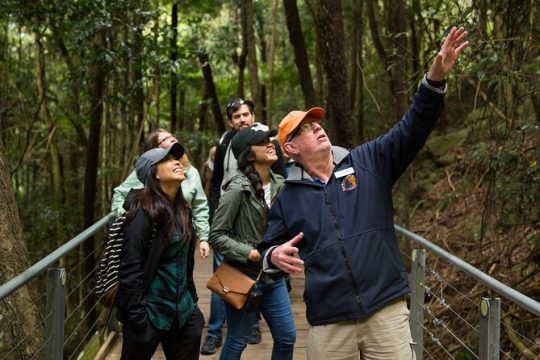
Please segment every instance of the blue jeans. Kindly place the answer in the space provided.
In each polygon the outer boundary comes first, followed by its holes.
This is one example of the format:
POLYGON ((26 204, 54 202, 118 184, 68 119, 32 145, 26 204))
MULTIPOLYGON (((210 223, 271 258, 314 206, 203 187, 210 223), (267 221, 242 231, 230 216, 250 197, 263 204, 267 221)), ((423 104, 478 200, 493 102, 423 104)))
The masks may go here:
MULTIPOLYGON (((285 360, 293 358, 293 353, 296 336, 296 330, 292 310, 286 285, 283 278, 269 285, 261 284, 256 285, 263 293, 260 311, 269 326, 274 341, 273 345, 272 356, 272 360, 285 360)), ((257 316, 257 312, 247 312, 242 310, 238 310, 226 303, 227 319, 228 328, 226 339, 221 352, 220 360, 240 359, 241 355, 247 344, 250 331, 257 316)))

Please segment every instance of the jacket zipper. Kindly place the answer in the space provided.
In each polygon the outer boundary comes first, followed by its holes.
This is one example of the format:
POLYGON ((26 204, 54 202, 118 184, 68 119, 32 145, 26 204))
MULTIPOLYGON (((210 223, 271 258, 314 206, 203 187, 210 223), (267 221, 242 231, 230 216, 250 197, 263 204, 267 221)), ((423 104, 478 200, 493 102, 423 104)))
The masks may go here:
POLYGON ((324 191, 325 201, 330 210, 336 231, 337 233, 338 241, 346 266, 349 278, 352 284, 355 294, 358 306, 359 306, 359 311, 363 313, 363 306, 360 297, 357 285, 353 275, 352 268, 349 261, 343 242, 341 235, 340 229, 335 210, 328 196, 328 193, 325 188, 324 191))

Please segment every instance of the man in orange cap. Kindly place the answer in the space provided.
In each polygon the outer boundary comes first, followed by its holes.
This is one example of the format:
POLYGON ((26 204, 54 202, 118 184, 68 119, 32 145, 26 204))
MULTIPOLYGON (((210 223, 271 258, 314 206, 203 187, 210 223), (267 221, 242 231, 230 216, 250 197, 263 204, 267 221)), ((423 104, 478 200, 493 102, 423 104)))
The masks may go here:
POLYGON ((325 113, 324 109, 316 107, 306 111, 291 111, 279 124, 278 139, 281 146, 295 162, 281 191, 270 210, 267 231, 258 247, 265 272, 296 274, 304 269, 306 316, 310 326, 306 349, 309 360, 347 359, 384 360, 415 359, 409 324, 409 312, 404 298, 410 291, 405 270, 401 261, 394 228, 392 202, 392 187, 419 151, 432 130, 443 109, 446 86, 445 78, 460 54, 468 45, 467 34, 463 28, 452 28, 429 71, 424 77, 408 111, 398 123, 385 135, 349 150, 332 145, 321 123, 325 113))

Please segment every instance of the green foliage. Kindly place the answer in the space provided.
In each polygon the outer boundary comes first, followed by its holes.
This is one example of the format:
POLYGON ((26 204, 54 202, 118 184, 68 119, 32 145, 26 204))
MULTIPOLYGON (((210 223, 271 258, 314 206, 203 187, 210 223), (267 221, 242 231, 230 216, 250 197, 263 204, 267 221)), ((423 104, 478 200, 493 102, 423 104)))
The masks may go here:
POLYGON ((477 354, 479 353, 479 345, 480 341, 479 334, 479 329, 473 329, 469 334, 467 343, 468 349, 459 350, 456 354, 455 359, 458 360, 472 360, 478 358, 477 354))
POLYGON ((495 187, 502 204, 500 212, 499 224, 502 228, 506 228, 514 226, 530 224, 539 220, 538 212, 531 210, 540 208, 540 168, 538 165, 538 159, 540 159, 540 150, 537 148, 530 151, 531 154, 524 154, 511 148, 507 148, 498 151, 492 155, 492 165, 496 174, 495 187))
POLYGON ((438 136, 433 136, 427 141, 426 146, 429 151, 437 158, 440 158, 453 150, 460 148, 464 143, 468 135, 468 129, 463 129, 456 132, 438 136))

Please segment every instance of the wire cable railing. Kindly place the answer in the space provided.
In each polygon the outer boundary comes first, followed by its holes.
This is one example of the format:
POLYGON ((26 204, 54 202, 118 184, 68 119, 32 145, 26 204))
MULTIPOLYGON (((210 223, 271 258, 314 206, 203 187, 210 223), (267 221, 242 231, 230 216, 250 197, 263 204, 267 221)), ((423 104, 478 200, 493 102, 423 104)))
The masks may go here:
MULTIPOLYGON (((95 335, 100 319, 96 315, 101 306, 94 298, 95 274, 97 266, 88 273, 82 271, 84 263, 93 257, 94 259, 102 252, 104 241, 96 241, 95 250, 90 254, 82 255, 81 245, 107 227, 114 214, 110 213, 69 241, 0 287, 0 302, 7 305, 15 302, 20 291, 33 292, 32 298, 37 299, 33 305, 18 312, 21 317, 36 312, 35 322, 23 336, 15 334, 9 339, 0 339, 0 359, 37 358, 78 358, 84 351, 89 339, 95 335), (46 289, 45 293, 35 296, 36 289, 46 289), (61 262, 67 269, 56 269, 61 262), (90 307, 86 302, 93 302, 90 307)), ((17 327, 17 315, 11 320, 0 317, 3 329, 17 327)))
POLYGON ((506 358, 540 359, 540 345, 533 340, 537 338, 536 332, 540 325, 540 303, 513 289, 484 273, 425 239, 396 225, 397 232, 420 244, 420 248, 414 250, 412 258, 411 297, 411 328, 413 339, 417 344, 417 358, 422 360, 425 349, 429 349, 429 358, 449 358, 454 357, 470 359, 499 359, 502 355, 506 358), (532 326, 519 328, 513 325, 508 325, 509 329, 501 334, 500 330, 506 328, 507 324, 501 320, 501 302, 499 298, 481 297, 481 293, 495 293, 509 300, 503 305, 521 309, 532 326), (430 258, 434 256, 434 261, 428 261, 443 269, 449 269, 444 263, 448 263, 460 273, 465 273, 469 279, 460 276, 458 285, 446 280, 434 267, 428 265, 427 254, 428 250, 430 258), (509 339, 508 332, 517 334, 512 336, 527 345, 529 353, 524 357, 522 346, 517 345, 515 340, 509 339))

